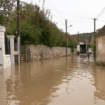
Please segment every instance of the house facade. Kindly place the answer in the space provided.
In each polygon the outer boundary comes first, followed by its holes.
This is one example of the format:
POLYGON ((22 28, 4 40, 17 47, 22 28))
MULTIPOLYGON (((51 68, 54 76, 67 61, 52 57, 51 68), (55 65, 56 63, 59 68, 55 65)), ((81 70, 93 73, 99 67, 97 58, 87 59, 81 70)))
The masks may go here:
POLYGON ((105 26, 102 26, 104 27, 100 30, 99 31, 98 33, 97 31, 96 40, 96 62, 98 63, 105 64, 105 26))

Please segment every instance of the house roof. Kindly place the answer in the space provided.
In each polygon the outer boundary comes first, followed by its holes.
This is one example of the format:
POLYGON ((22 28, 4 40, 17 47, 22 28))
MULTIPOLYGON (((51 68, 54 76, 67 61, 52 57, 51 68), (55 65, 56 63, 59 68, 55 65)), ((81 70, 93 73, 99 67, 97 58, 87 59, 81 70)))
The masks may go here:
POLYGON ((101 35, 105 35, 105 24, 102 28, 102 29, 99 30, 97 34, 97 36, 101 35))

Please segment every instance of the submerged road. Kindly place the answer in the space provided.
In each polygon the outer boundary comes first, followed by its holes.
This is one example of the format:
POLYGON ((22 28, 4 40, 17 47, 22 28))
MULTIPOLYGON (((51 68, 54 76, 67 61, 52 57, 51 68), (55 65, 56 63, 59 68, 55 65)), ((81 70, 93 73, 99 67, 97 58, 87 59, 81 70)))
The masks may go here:
POLYGON ((15 67, 9 68, 5 70, 0 70, 0 105, 105 105, 105 67, 95 65, 92 58, 88 59, 87 58, 86 56, 82 55, 78 56, 71 56, 58 58, 47 60, 40 61, 34 62, 24 63, 19 67, 17 64, 15 67))

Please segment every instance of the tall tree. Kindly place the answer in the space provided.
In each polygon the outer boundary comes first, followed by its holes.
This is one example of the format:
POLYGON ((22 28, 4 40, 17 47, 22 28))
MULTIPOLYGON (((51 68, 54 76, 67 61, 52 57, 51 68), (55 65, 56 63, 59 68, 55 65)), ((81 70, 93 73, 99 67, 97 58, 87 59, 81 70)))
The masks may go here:
POLYGON ((16 0, 0 0, 0 24, 5 25, 6 25, 7 19, 8 19, 10 14, 11 14, 12 10, 13 10, 14 4, 16 0))

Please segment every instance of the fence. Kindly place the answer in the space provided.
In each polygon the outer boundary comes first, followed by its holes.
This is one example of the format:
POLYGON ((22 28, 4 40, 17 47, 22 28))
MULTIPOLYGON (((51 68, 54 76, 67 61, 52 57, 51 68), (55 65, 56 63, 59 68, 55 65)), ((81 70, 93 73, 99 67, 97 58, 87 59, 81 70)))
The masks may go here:
MULTIPOLYGON (((27 60, 27 52, 26 54, 27 50, 26 52, 26 46, 22 45, 21 46, 21 62, 26 62, 27 60)), ((19 56, 15 55, 15 61, 17 64, 17 57, 19 56)), ((17 45, 15 45, 15 52, 17 49, 17 45)))
POLYGON ((10 41, 5 34, 5 53, 6 55, 10 54, 10 41))

